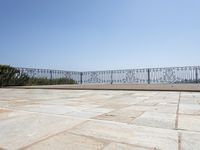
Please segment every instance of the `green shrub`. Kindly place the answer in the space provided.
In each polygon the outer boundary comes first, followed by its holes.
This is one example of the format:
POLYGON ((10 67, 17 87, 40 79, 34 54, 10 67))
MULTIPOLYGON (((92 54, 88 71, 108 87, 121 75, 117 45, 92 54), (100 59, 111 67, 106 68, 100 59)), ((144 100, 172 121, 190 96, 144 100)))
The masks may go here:
POLYGON ((6 65, 0 65, 0 84, 1 86, 16 85, 26 85, 26 84, 29 79, 29 78, 26 74, 20 73, 21 72, 17 69, 13 67, 6 65))
POLYGON ((75 81, 71 79, 63 78, 52 79, 42 78, 30 78, 27 84, 28 85, 50 85, 65 84, 75 84, 75 81))
POLYGON ((17 69, 13 67, 6 65, 0 65, 0 85, 1 87, 6 86, 12 86, 29 85, 47 85, 64 84, 75 84, 76 82, 72 79, 64 78, 60 78, 52 79, 44 78, 30 77, 26 74, 25 73, 21 73, 20 70, 17 69))

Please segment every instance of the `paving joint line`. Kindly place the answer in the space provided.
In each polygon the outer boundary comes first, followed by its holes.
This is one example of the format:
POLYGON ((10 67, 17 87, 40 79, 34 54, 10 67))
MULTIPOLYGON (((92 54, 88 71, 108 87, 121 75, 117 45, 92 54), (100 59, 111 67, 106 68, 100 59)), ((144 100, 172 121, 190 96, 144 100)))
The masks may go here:
POLYGON ((179 131, 178 136, 178 150, 179 150, 183 149, 180 147, 182 147, 181 143, 182 145, 181 141, 182 143, 182 135, 179 131))
POLYGON ((177 130, 178 129, 178 125, 179 113, 179 108, 181 96, 181 92, 179 92, 179 97, 177 107, 176 116, 175 129, 177 130))
POLYGON ((86 121, 81 122, 74 126, 70 128, 56 133, 43 138, 42 138, 39 140, 27 145, 20 148, 21 149, 23 150, 28 148, 29 147, 30 147, 36 144, 51 138, 58 135, 66 132, 80 125, 81 124, 82 124, 88 121, 89 120, 84 120, 86 121))

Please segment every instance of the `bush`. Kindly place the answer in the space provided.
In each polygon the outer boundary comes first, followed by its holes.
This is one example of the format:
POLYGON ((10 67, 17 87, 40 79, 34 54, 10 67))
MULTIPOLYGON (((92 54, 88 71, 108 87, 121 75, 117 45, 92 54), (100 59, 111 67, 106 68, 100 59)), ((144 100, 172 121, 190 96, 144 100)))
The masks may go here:
POLYGON ((17 69, 13 67, 6 65, 0 65, 0 85, 1 87, 6 86, 12 86, 29 85, 47 85, 64 84, 75 84, 76 82, 72 79, 64 78, 60 78, 52 79, 44 78, 30 77, 26 74, 25 73, 21 73, 20 70, 17 69))
POLYGON ((26 85, 26 84, 29 79, 29 78, 26 74, 20 73, 21 72, 17 69, 13 67, 6 65, 0 65, 0 84, 1 86, 16 85, 26 85))
POLYGON ((75 81, 71 79, 63 78, 54 79, 40 78, 30 78, 27 84, 28 85, 49 85, 64 84, 75 84, 75 81))

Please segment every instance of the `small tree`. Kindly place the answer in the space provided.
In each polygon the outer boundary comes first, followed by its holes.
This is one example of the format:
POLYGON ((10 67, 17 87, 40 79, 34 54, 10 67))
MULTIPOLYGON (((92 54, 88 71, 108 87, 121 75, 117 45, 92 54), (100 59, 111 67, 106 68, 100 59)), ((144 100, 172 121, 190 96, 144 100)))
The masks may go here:
POLYGON ((0 65, 0 87, 6 86, 10 86, 27 85, 46 85, 63 84, 76 84, 76 83, 73 79, 65 78, 58 78, 52 79, 37 77, 30 77, 26 74, 21 72, 19 69, 6 65, 0 65))
POLYGON ((26 74, 19 72, 21 71, 13 67, 6 65, 0 65, 0 85, 3 86, 18 85, 26 85, 26 84, 29 79, 29 78, 26 74))

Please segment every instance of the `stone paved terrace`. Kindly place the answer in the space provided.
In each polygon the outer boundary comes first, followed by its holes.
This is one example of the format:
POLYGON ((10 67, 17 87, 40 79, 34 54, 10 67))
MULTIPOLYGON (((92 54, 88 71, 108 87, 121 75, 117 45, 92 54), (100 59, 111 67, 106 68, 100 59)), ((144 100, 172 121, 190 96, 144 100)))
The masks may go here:
POLYGON ((200 93, 196 92, 181 92, 147 91, 110 91, 103 90, 99 91, 91 90, 69 90, 37 89, 0 89, 0 149, 31 149, 36 150, 40 149, 53 150, 65 149, 70 150, 150 150, 154 149, 167 150, 200 150, 200 93))

